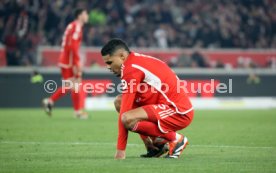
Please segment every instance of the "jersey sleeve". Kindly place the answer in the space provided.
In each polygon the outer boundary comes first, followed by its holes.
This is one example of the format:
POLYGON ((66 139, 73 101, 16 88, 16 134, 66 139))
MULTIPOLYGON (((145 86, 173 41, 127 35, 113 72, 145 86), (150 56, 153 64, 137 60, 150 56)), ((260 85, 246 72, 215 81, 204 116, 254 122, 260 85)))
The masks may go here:
POLYGON ((141 71, 137 70, 133 70, 127 74, 123 76, 122 81, 122 87, 123 89, 121 106, 119 119, 118 120, 118 132, 117 149, 120 150, 125 150, 127 143, 128 134, 128 130, 126 129, 125 128, 121 120, 124 113, 135 108, 136 107, 135 103, 135 99, 137 91, 139 84, 143 81, 144 77, 144 75, 141 71))

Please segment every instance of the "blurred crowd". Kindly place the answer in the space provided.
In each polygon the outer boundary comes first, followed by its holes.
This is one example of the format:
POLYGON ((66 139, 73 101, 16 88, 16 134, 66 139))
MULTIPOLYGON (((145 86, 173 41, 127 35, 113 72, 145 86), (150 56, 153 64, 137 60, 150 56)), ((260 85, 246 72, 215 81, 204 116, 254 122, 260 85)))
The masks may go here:
POLYGON ((236 61, 237 62, 231 63, 225 63, 220 60, 212 60, 208 59, 208 57, 203 55, 200 50, 197 50, 189 54, 183 51, 179 56, 173 57, 172 57, 168 63, 169 67, 180 68, 213 68, 230 69, 237 68, 248 69, 263 68, 267 68, 276 69, 276 57, 270 57, 265 60, 265 64, 261 65, 255 62, 252 58, 244 56, 239 56, 236 61))
POLYGON ((87 9, 89 14, 89 24, 85 26, 84 31, 83 44, 87 46, 101 46, 111 38, 116 37, 124 39, 130 46, 137 47, 149 47, 168 48, 172 47, 221 48, 276 48, 276 0, 212 0, 208 1, 192 0, 84 0, 80 1, 76 0, 0 0, 0 41, 7 47, 8 63, 14 64, 35 64, 37 46, 42 45, 60 45, 63 32, 67 24, 73 20, 73 10, 78 7, 87 9))

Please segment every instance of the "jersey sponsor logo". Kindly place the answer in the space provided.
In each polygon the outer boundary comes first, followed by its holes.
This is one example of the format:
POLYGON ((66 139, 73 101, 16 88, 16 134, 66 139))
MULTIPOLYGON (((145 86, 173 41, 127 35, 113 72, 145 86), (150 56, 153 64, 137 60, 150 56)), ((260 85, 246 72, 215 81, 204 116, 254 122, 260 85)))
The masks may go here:
POLYGON ((164 104, 159 104, 158 107, 163 110, 167 108, 166 107, 164 104))

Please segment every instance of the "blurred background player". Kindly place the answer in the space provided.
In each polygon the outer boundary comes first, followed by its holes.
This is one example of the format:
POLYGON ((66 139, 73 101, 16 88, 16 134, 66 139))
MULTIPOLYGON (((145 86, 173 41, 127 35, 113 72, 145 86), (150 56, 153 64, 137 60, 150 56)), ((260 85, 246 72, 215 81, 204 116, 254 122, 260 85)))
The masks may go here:
POLYGON ((63 36, 62 43, 62 50, 61 52, 58 66, 59 66, 61 70, 62 80, 67 80, 73 83, 73 87, 69 88, 69 82, 66 83, 67 86, 62 86, 57 89, 55 93, 54 93, 48 98, 43 99, 43 105, 46 112, 49 116, 51 115, 53 106, 55 102, 71 90, 72 103, 74 108, 76 118, 84 119, 88 118, 88 114, 83 110, 84 106, 81 101, 81 97, 78 86, 81 82, 82 78, 82 66, 80 61, 79 48, 81 44, 82 38, 82 29, 84 24, 88 22, 88 12, 84 9, 76 9, 74 14, 75 20, 67 26, 63 36))

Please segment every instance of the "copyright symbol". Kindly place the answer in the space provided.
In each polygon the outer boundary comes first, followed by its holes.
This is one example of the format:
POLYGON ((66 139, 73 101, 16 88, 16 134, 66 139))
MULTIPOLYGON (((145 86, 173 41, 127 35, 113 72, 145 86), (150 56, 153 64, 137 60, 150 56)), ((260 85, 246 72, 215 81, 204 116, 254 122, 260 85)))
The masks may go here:
POLYGON ((57 85, 55 81, 51 80, 47 80, 44 84, 44 90, 48 93, 52 93, 56 91, 57 87, 57 85))

